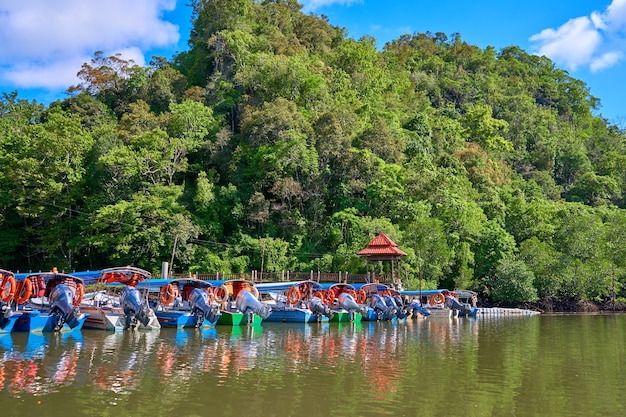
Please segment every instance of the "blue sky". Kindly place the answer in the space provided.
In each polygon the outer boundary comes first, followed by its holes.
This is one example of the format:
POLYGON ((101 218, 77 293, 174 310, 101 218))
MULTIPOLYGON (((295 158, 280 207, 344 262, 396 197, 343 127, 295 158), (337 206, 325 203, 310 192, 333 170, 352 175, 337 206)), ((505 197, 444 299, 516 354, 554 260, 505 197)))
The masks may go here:
MULTIPOLYGON (((585 82, 602 103, 598 113, 621 127, 626 127, 626 109, 623 104, 626 93, 626 0, 526 0, 522 2, 475 0, 471 2, 447 0, 300 0, 304 12, 327 15, 331 24, 346 28, 349 36, 356 38, 369 34, 377 39, 379 47, 405 33, 442 32, 448 35, 458 32, 464 41, 482 48, 493 45, 497 50, 515 44, 528 52, 546 55, 572 76, 585 82)), ((101 50, 107 55, 118 52, 142 65, 148 63, 152 54, 170 58, 178 51, 186 50, 190 23, 189 0, 0 0, 0 92, 19 91, 19 97, 46 103, 56 98, 62 98, 67 87, 77 82, 75 76, 83 62, 89 62, 95 51, 101 50)))

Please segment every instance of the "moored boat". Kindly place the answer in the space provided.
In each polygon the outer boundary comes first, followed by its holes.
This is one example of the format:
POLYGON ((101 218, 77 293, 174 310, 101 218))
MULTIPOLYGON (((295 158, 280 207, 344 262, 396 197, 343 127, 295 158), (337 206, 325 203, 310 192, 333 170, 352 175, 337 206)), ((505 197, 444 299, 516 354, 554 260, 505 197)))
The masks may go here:
POLYGON ((155 313, 161 327, 175 327, 180 329, 188 327, 197 328, 203 328, 215 326, 222 315, 219 304, 220 291, 212 286, 211 283, 193 278, 171 280, 160 287, 157 307, 155 313))
POLYGON ((435 317, 455 317, 464 316, 475 317, 478 310, 475 305, 476 301, 476 293, 470 291, 464 290, 456 292, 445 289, 437 289, 435 290, 408 290, 399 292, 401 296, 409 300, 408 305, 409 310, 412 312, 411 317, 416 318, 419 314, 426 315, 423 311, 426 311, 428 316, 435 317), (460 293, 464 296, 462 298, 458 297, 460 293), (469 302, 466 300, 469 296, 469 302))
POLYGON ((357 292, 357 301, 362 299, 366 300, 360 304, 365 304, 365 309, 363 313, 363 321, 370 321, 391 320, 395 318, 399 319, 403 319, 407 317, 407 306, 405 306, 398 291, 384 284, 376 283, 368 283, 354 286, 357 292))
POLYGON ((301 281, 297 282, 256 284, 256 286, 259 291, 262 302, 271 307, 271 314, 264 320, 270 322, 307 323, 315 323, 329 320, 333 315, 332 309, 325 305, 320 297, 314 294, 322 290, 321 285, 314 281, 301 281))
MULTIPOLYGON (((323 290, 319 295, 325 304, 329 305, 333 313, 333 317, 328 321, 333 322, 361 322, 366 307, 358 303, 356 299, 358 295, 354 286, 346 283, 337 283, 329 286, 328 289, 323 290)), ((365 301, 360 299, 358 301, 365 301)))
POLYGON ((84 284, 82 280, 69 274, 61 273, 54 270, 50 272, 45 272, 16 275, 17 283, 14 298, 15 306, 14 310, 18 317, 12 331, 39 332, 80 330, 88 316, 80 311, 79 307, 84 295, 84 284))
POLYGON ((220 283, 215 290, 216 300, 221 303, 221 310, 222 314, 217 324, 222 325, 230 325, 234 326, 250 324, 253 325, 260 325, 263 320, 267 319, 271 313, 271 307, 260 302, 258 290, 253 282, 246 280, 229 280, 220 283))
POLYGON ((89 314, 84 324, 85 328, 114 331, 123 330, 155 330, 161 327, 157 317, 149 305, 147 297, 149 290, 145 289, 145 296, 143 296, 137 287, 137 284, 151 277, 150 273, 139 268, 127 267, 110 268, 102 270, 95 286, 102 286, 106 288, 85 294, 80 307, 82 312, 89 314))

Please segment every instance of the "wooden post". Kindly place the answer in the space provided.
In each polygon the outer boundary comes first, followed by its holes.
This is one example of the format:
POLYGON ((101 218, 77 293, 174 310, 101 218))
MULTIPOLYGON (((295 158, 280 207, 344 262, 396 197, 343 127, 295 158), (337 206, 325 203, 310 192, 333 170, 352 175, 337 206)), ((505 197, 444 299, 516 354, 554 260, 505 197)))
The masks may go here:
POLYGON ((264 244, 262 244, 262 260, 261 265, 260 278, 261 282, 263 278, 264 258, 264 244))

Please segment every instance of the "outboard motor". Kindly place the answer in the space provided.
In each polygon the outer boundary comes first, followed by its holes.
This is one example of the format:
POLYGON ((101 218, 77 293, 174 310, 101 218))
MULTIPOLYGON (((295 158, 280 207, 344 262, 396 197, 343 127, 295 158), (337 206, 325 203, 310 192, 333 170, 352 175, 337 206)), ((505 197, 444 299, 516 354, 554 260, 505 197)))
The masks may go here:
POLYGON ((53 328, 56 332, 61 329, 66 322, 70 328, 74 328, 79 325, 81 319, 82 319, 86 316, 80 313, 79 308, 73 305, 73 301, 74 291, 67 285, 59 282, 52 290, 49 296, 50 310, 50 316, 54 319, 53 328))
POLYGON ((392 306, 388 306, 385 301, 383 297, 378 294, 372 294, 370 301, 370 305, 378 315, 378 319, 381 320, 384 318, 390 320, 395 316, 396 310, 392 306))
POLYGON ((397 295, 392 295, 393 299, 395 300, 396 304, 398 307, 398 311, 395 316, 399 319, 403 319, 407 317, 409 315, 409 311, 402 298, 397 295))
POLYGON ((0 329, 4 329, 7 325, 9 322, 9 318, 14 314, 15 314, 8 304, 0 300, 0 329))
POLYGON ((190 307, 196 318, 196 327, 200 327, 205 319, 212 325, 215 325, 221 316, 220 308, 218 304, 210 302, 207 291, 199 288, 194 288, 190 295, 188 300, 190 307))
POLYGON ((417 300, 413 300, 408 306, 408 311, 411 311, 411 317, 414 318, 418 318, 419 313, 420 314, 425 317, 429 316, 431 314, 430 313, 427 309, 423 308, 417 300))
POLYGON ((253 293, 247 290, 243 290, 238 293, 236 300, 236 306, 238 310, 247 316, 247 320, 248 324, 253 323, 253 315, 255 313, 265 319, 271 314, 271 307, 260 302, 253 293))
POLYGON ((385 302, 386 304, 391 307, 395 310, 395 316, 399 319, 403 319, 406 317, 406 313, 403 310, 403 306, 402 302, 390 295, 386 295, 384 296, 385 302))
POLYGON ((350 321, 354 320, 354 316, 356 312, 362 312, 362 308, 355 300, 352 295, 346 293, 342 293, 338 295, 338 300, 340 307, 348 311, 350 315, 350 321))
POLYGON ((445 299, 445 306, 448 307, 451 311, 451 315, 454 317, 458 317, 459 313, 463 312, 467 314, 470 309, 467 306, 455 298, 450 296, 446 296, 445 299))
POLYGON ((330 308, 326 305, 323 302, 319 297, 314 296, 307 302, 307 306, 314 316, 315 315, 318 319, 318 321, 321 321, 321 316, 326 316, 331 320, 334 314, 330 308))
POLYGON ((122 290, 121 297, 121 302, 125 317, 125 329, 136 329, 140 323, 146 327, 155 316, 154 312, 148 305, 147 301, 142 300, 139 290, 136 288, 131 286, 127 286, 122 290))

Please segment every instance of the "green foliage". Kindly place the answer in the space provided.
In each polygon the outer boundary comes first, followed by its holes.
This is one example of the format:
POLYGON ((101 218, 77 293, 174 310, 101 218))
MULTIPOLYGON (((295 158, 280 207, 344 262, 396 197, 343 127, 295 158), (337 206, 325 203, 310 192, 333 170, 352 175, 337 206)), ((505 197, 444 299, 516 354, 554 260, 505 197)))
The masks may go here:
POLYGON ((522 261, 511 259, 501 259, 494 271, 494 274, 489 283, 488 295, 493 302, 502 303, 532 302, 538 300, 537 291, 533 284, 534 278, 533 274, 522 261))
POLYGON ((502 261, 514 259, 516 246, 514 238, 497 222, 492 220, 483 223, 483 227, 475 249, 475 273, 477 278, 483 283, 492 276, 502 261))

